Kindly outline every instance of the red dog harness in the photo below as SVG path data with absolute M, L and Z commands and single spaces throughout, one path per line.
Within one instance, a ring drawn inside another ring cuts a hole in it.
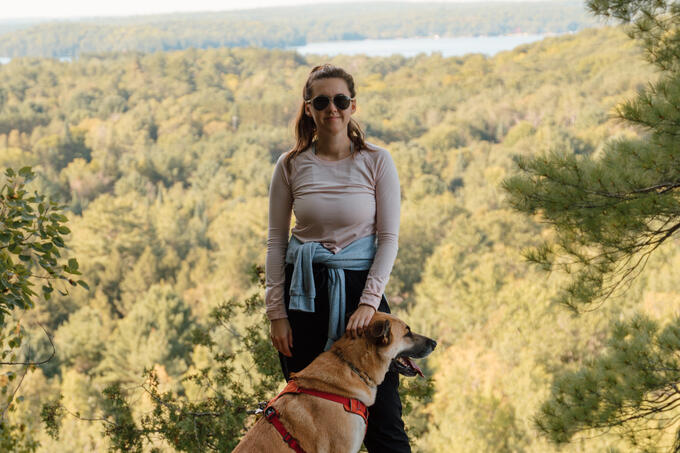
M 362 417 L 366 425 L 368 421 L 368 409 L 365 404 L 357 399 L 342 396 L 335 394 L 309 389 L 299 387 L 294 380 L 290 380 L 285 388 L 273 399 L 268 403 L 264 411 L 264 416 L 277 430 L 282 435 L 283 439 L 292 449 L 298 453 L 306 453 L 299 443 L 286 429 L 280 421 L 277 410 L 271 405 L 284 394 L 298 394 L 302 393 L 311 395 L 332 401 L 342 404 L 345 410 L 358 415 Z

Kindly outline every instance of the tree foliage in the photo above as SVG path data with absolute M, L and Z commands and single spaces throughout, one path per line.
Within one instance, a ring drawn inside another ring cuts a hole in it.
M 177 451 L 231 451 L 241 437 L 247 419 L 252 416 L 260 403 L 274 394 L 281 380 L 278 374 L 278 357 L 270 346 L 263 318 L 263 300 L 258 294 L 241 303 L 231 301 L 215 308 L 210 315 L 210 322 L 204 326 L 197 326 L 190 331 L 191 343 L 209 350 L 211 360 L 208 365 L 187 373 L 183 379 L 184 388 L 189 388 L 192 394 L 200 397 L 190 398 L 183 392 L 168 386 L 168 373 L 179 374 L 175 371 L 157 367 L 140 371 L 132 382 L 143 382 L 138 385 L 122 385 L 123 381 L 117 380 L 104 390 L 105 401 L 98 418 L 90 421 L 100 420 L 115 452 L 142 451 L 147 446 L 169 445 Z M 60 403 L 44 406 L 42 417 L 51 435 L 58 436 L 63 416 L 76 415 L 68 413 L 68 408 Z M 237 337 L 240 345 L 238 350 L 225 352 L 216 339 L 225 334 Z M 254 316 L 252 325 L 235 327 L 232 320 L 239 310 Z M 149 410 L 139 417 L 135 406 L 140 399 Z M 141 360 L 136 363 L 162 363 L 161 358 L 150 361 Z M 239 363 L 239 357 L 249 357 L 247 364 Z M 152 351 L 163 350 L 156 345 Z
M 553 384 L 550 398 L 541 407 L 535 421 L 539 429 L 557 443 L 569 442 L 576 433 L 585 430 L 615 430 L 637 448 L 646 448 L 660 444 L 671 448 L 675 452 L 680 446 L 677 433 L 671 435 L 680 419 L 680 392 L 677 385 L 680 380 L 680 324 L 677 318 L 661 329 L 658 323 L 644 316 L 638 316 L 629 321 L 615 323 L 612 327 L 605 351 L 595 358 L 583 364 L 582 368 L 559 375 Z
M 258 368 L 260 354 L 271 358 L 260 308 L 249 310 L 240 302 L 262 294 L 257 282 L 251 281 L 251 264 L 265 262 L 267 189 L 274 161 L 293 143 L 289 126 L 299 104 L 300 84 L 319 58 L 261 49 L 189 49 L 181 51 L 84 55 L 70 62 L 18 58 L 0 67 L 0 86 L 5 92 L 0 113 L 0 165 L 36 167 L 35 188 L 69 207 L 70 246 L 91 289 L 64 296 L 55 291 L 49 301 L 26 312 L 22 323 L 30 334 L 24 344 L 38 358 L 53 351 L 35 321 L 55 333 L 56 359 L 27 375 L 17 396 L 25 399 L 8 417 L 40 451 L 102 451 L 119 448 L 206 450 L 208 444 L 233 442 L 254 419 L 247 414 L 259 401 L 275 395 L 259 385 L 270 380 L 284 383 L 274 360 L 266 370 Z M 357 79 L 358 119 L 371 141 L 390 150 L 399 171 L 403 193 L 400 252 L 387 292 L 392 309 L 416 330 L 434 336 L 441 345 L 422 367 L 431 380 L 408 380 L 405 416 L 415 451 L 557 451 L 534 428 L 530 419 L 547 395 L 552 374 L 577 365 L 604 348 L 608 318 L 629 311 L 636 303 L 609 307 L 585 320 L 554 310 L 548 301 L 563 280 L 557 274 L 548 278 L 521 262 L 518 250 L 550 235 L 540 224 L 508 209 L 499 182 L 513 170 L 513 157 L 545 152 L 557 143 L 578 156 L 598 153 L 605 138 L 638 136 L 633 128 L 610 120 L 606 112 L 654 75 L 619 29 L 598 29 L 549 39 L 489 58 L 479 55 L 443 59 L 441 55 L 377 58 L 337 56 L 330 62 L 346 67 Z M 633 289 L 649 311 L 662 310 L 664 296 L 678 301 L 672 278 L 656 271 L 654 282 L 637 279 Z M 569 452 L 619 447 L 616 437 L 604 437 L 562 448 Z M 223 370 L 230 372 L 243 403 L 225 386 L 213 388 Z M 50 437 L 36 416 L 47 401 L 46 420 L 59 429 L 59 437 Z M 249 326 L 259 325 L 254 355 L 243 349 Z M 232 307 L 228 321 L 217 323 L 211 313 Z M 218 401 L 234 401 L 239 410 L 228 415 Z M 652 256 L 649 267 L 660 270 L 663 264 Z M 216 416 L 196 417 L 200 412 L 214 412 Z
M 541 220 L 555 227 L 556 236 L 528 254 L 529 258 L 549 269 L 557 268 L 573 274 L 574 278 L 559 296 L 560 301 L 575 309 L 610 296 L 615 289 L 638 274 L 653 251 L 673 236 L 680 227 L 680 200 L 677 195 L 680 184 L 680 175 L 675 164 L 680 121 L 680 75 L 678 63 L 680 52 L 680 9 L 675 2 L 618 2 L 594 1 L 589 4 L 594 12 L 630 23 L 631 34 L 643 43 L 648 59 L 661 70 L 660 78 L 641 91 L 636 98 L 616 106 L 616 118 L 639 127 L 645 135 L 641 138 L 612 140 L 597 155 L 579 155 L 560 148 L 538 156 L 529 156 L 518 159 L 518 164 L 524 174 L 508 179 L 505 184 L 515 208 L 529 214 L 540 214 Z
M 64 225 L 67 221 L 67 217 L 59 212 L 65 208 L 52 201 L 46 201 L 45 196 L 37 193 L 29 194 L 25 187 L 35 175 L 29 167 L 24 167 L 17 173 L 12 169 L 7 169 L 5 174 L 7 179 L 0 190 L 0 222 L 3 226 L 0 235 L 0 327 L 6 327 L 6 317 L 15 309 L 27 310 L 33 307 L 39 294 L 49 301 L 54 290 L 53 281 L 62 280 L 73 286 L 79 285 L 87 287 L 83 280 L 76 280 L 68 275 L 80 275 L 77 259 L 71 258 L 65 265 L 59 249 L 65 247 L 64 236 L 70 233 L 70 229 Z M 40 293 L 32 290 L 37 281 L 42 283 Z
M 80 274 L 76 258 L 64 259 L 60 253 L 67 247 L 63 238 L 71 232 L 65 225 L 67 218 L 61 213 L 64 207 L 36 192 L 30 194 L 26 187 L 35 176 L 30 167 L 23 167 L 18 172 L 11 168 L 6 169 L 0 195 L 0 345 L 0 366 L 13 368 L 0 375 L 0 391 L 3 403 L 0 416 L 0 445 L 8 451 L 32 451 L 38 444 L 27 435 L 25 424 L 12 424 L 6 417 L 7 413 L 14 410 L 23 397 L 14 399 L 26 375 L 38 365 L 50 361 L 54 356 L 54 348 L 51 355 L 38 361 L 28 352 L 21 350 L 25 331 L 20 321 L 23 312 L 34 307 L 38 299 L 48 301 L 55 289 L 65 296 L 67 285 L 89 287 L 83 280 L 75 280 Z M 42 285 L 39 293 L 34 290 L 35 285 Z M 18 366 L 24 368 L 19 372 L 13 371 Z
M 553 234 L 541 245 L 528 253 L 528 258 L 549 270 L 560 269 L 572 275 L 556 298 L 577 311 L 611 297 L 619 287 L 632 285 L 635 278 L 641 275 L 652 254 L 658 254 L 662 245 L 673 243 L 680 228 L 680 175 L 677 164 L 680 129 L 680 6 L 677 2 L 653 1 L 626 2 L 603 0 L 591 0 L 588 4 L 593 13 L 625 22 L 630 36 L 642 44 L 647 60 L 659 70 L 658 79 L 638 91 L 637 96 L 617 106 L 615 112 L 617 119 L 638 128 L 640 136 L 612 139 L 597 153 L 578 154 L 562 149 L 517 159 L 523 174 L 507 179 L 504 184 L 515 209 L 538 217 L 553 227 Z M 659 448 L 680 449 L 679 411 L 678 326 L 677 314 L 671 319 L 662 319 L 663 328 L 648 316 L 637 315 L 628 321 L 617 321 L 612 324 L 604 349 L 571 368 L 557 372 L 549 398 L 544 402 L 536 418 L 536 426 L 555 443 L 569 443 L 578 432 L 618 432 L 636 449 L 652 452 Z M 635 291 L 626 295 L 634 299 Z

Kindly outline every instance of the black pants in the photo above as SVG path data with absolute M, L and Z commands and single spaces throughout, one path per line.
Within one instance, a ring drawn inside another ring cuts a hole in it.
M 328 270 L 322 265 L 314 265 L 314 278 L 316 291 L 315 313 L 288 311 L 290 282 L 293 269 L 292 265 L 286 265 L 285 304 L 293 334 L 293 358 L 279 354 L 284 377 L 288 380 L 290 373 L 300 371 L 322 352 L 327 341 L 329 309 L 328 298 Z M 368 429 L 363 442 L 369 453 L 410 453 L 411 450 L 402 419 L 402 406 L 398 392 L 399 378 L 397 372 L 389 371 L 382 384 L 378 387 L 376 400 L 373 406 L 369 407 Z M 345 270 L 346 305 L 347 317 L 357 308 L 369 271 L 353 271 Z M 389 314 L 390 310 L 384 295 L 378 310 Z

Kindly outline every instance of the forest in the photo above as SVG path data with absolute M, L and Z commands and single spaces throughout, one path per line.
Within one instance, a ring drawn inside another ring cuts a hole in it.
M 339 40 L 447 36 L 503 35 L 513 33 L 560 33 L 573 32 L 596 24 L 595 20 L 586 13 L 581 2 L 571 0 L 512 3 L 495 2 L 475 3 L 350 3 L 255 9 L 239 11 L 173 14 L 111 18 L 87 18 L 49 21 L 36 24 L 25 22 L 21 24 L 0 22 L 0 57 L 32 56 L 37 57 L 76 57 L 85 53 L 119 51 L 157 52 L 193 48 L 248 47 L 283 48 L 303 45 L 307 43 Z
M 612 349 L 611 330 L 623 336 L 619 322 L 644 316 L 664 327 L 677 316 L 680 252 L 673 246 L 658 248 L 634 280 L 591 310 L 575 311 L 560 305 L 561 289 L 570 282 L 568 272 L 549 272 L 527 261 L 525 251 L 557 237 L 547 215 L 519 213 L 510 178 L 519 172 L 517 163 L 539 156 L 570 156 L 577 162 L 606 155 L 609 144 L 641 139 L 645 132 L 615 116 L 618 109 L 660 77 L 659 69 L 645 59 L 644 50 L 619 27 L 605 27 L 553 38 L 488 57 L 477 55 L 443 58 L 439 55 L 390 58 L 301 56 L 290 51 L 249 48 L 198 48 L 150 53 L 135 51 L 84 54 L 69 63 L 47 58 L 16 58 L 0 68 L 0 168 L 33 168 L 26 187 L 62 205 L 65 221 L 63 259 L 75 258 L 63 270 L 77 272 L 85 284 L 38 298 L 32 309 L 14 311 L 3 327 L 19 324 L 24 333 L 19 356 L 26 361 L 40 361 L 55 352 L 54 358 L 39 366 L 2 366 L 0 382 L 9 404 L 2 407 L 4 445 L 18 451 L 103 451 L 129 443 L 139 451 L 206 451 L 187 447 L 195 428 L 150 421 L 165 406 L 206 397 L 207 382 L 228 387 L 226 398 L 279 388 L 284 379 L 253 357 L 269 357 L 260 280 L 266 245 L 268 187 L 274 162 L 293 145 L 291 122 L 299 106 L 301 88 L 311 67 L 326 61 L 346 68 L 357 80 L 357 118 L 370 141 L 391 151 L 401 179 L 402 207 L 399 253 L 386 293 L 394 311 L 417 331 L 438 340 L 438 349 L 422 363 L 427 379 L 402 383 L 407 393 L 406 423 L 416 452 L 502 452 L 669 451 L 675 440 L 674 429 L 659 429 L 658 420 L 627 431 L 625 425 L 575 431 L 556 440 L 544 433 L 538 414 L 565 373 L 574 373 Z M 236 431 L 222 437 L 220 449 L 231 448 L 253 418 L 241 417 Z M 139 441 L 139 426 L 150 427 Z

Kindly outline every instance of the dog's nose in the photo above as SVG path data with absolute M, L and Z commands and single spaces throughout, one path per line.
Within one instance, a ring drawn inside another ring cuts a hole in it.
M 427 339 L 427 346 L 431 348 L 432 350 L 436 348 L 437 342 L 431 339 Z

